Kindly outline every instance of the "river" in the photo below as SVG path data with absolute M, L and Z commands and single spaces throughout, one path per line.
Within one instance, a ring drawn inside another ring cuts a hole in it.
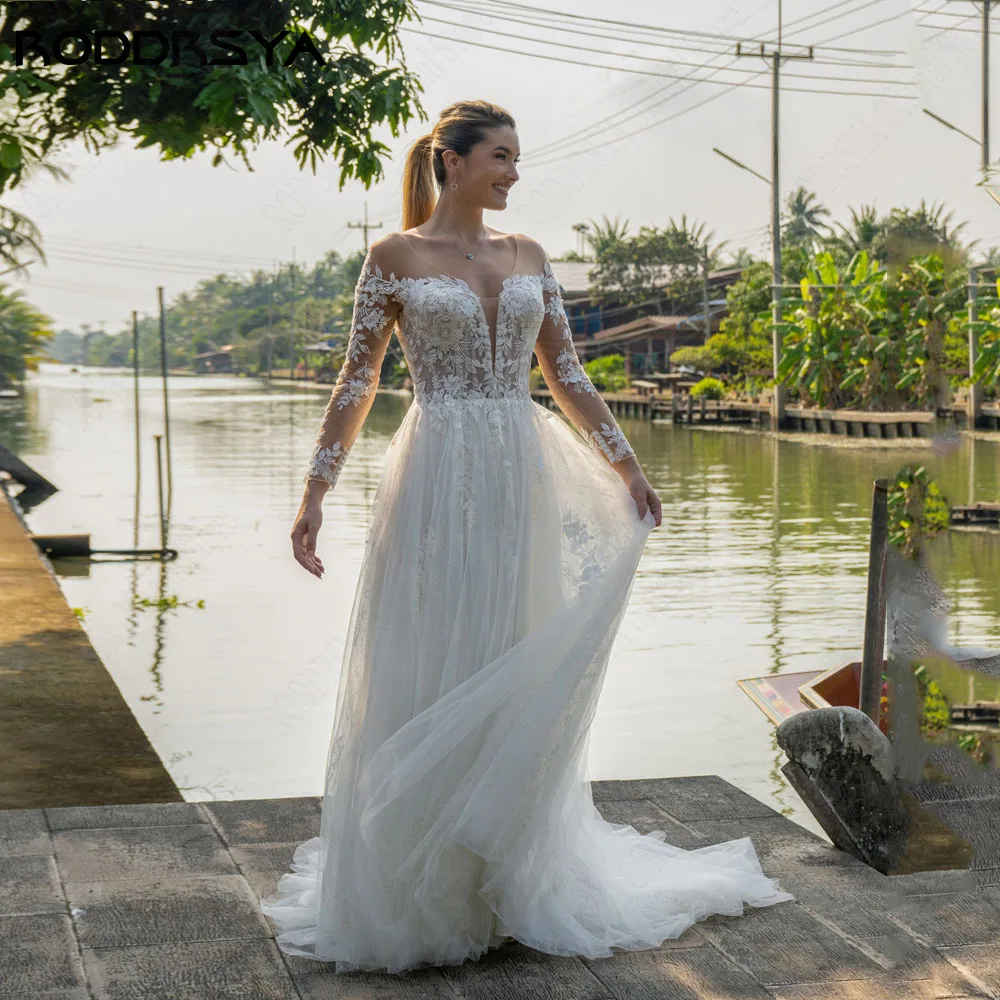
M 169 544 L 181 553 L 175 562 L 98 562 L 60 580 L 71 606 L 82 608 L 86 631 L 141 724 L 188 800 L 320 795 L 347 624 L 384 451 L 409 402 L 406 396 L 379 394 L 335 491 L 327 499 L 319 549 L 328 573 L 319 581 L 293 562 L 288 534 L 303 491 L 301 477 L 328 393 L 267 385 L 250 378 L 177 376 L 170 379 L 173 496 Z M 777 769 L 783 760 L 771 725 L 735 683 L 738 677 L 825 668 L 861 657 L 871 482 L 914 460 L 925 462 L 952 502 L 1000 498 L 1000 441 L 967 438 L 945 455 L 926 449 L 819 446 L 752 433 L 691 429 L 622 418 L 620 423 L 663 502 L 663 525 L 650 534 L 590 734 L 591 779 L 718 774 L 811 829 L 820 830 Z M 94 549 L 158 546 L 154 434 L 163 431 L 161 380 L 141 378 L 141 496 L 136 522 L 132 378 L 126 371 L 42 365 L 21 401 L 5 401 L 0 409 L 0 439 L 61 489 L 27 516 L 36 533 L 90 533 Z M 932 544 L 935 571 L 952 603 L 952 642 L 1000 649 L 1000 533 L 952 532 Z

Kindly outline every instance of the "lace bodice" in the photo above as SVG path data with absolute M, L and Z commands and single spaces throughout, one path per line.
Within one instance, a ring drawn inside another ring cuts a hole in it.
M 333 486 L 371 405 L 388 342 L 395 323 L 414 387 L 415 403 L 426 407 L 455 406 L 478 400 L 513 398 L 530 399 L 529 378 L 532 354 L 536 353 L 546 382 L 561 410 L 589 443 L 612 464 L 635 454 L 583 367 L 576 352 L 558 284 L 543 252 L 541 269 L 535 273 L 514 273 L 505 279 L 496 300 L 495 320 L 492 329 L 481 298 L 464 279 L 444 274 L 412 278 L 384 272 L 377 243 L 366 255 L 358 281 L 346 356 L 326 410 L 305 479 L 321 479 Z

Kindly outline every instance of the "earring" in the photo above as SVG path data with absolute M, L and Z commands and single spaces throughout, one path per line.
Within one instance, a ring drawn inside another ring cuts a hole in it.
M 450 189 L 453 190 L 458 190 L 458 186 L 457 182 L 453 181 L 449 184 Z

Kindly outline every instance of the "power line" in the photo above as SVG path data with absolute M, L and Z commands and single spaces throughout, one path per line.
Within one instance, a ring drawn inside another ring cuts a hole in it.
M 715 55 L 724 55 L 731 50 L 731 42 L 725 40 L 722 46 L 708 47 L 699 45 L 681 44 L 660 39 L 645 39 L 626 34 L 611 34 L 606 28 L 589 31 L 566 23 L 536 16 L 528 17 L 491 9 L 489 0 L 482 3 L 471 4 L 462 0 L 424 0 L 434 6 L 499 21 L 539 28 L 556 27 L 561 33 L 599 39 L 603 41 L 620 41 L 643 46 L 686 52 L 700 52 Z M 893 63 L 860 63 L 848 60 L 820 60 L 815 61 L 821 64 L 893 69 L 912 68 Z M 419 20 L 450 24 L 455 23 L 423 14 Z M 842 0 L 826 10 L 830 10 L 858 0 Z M 806 20 L 817 15 L 806 15 L 796 21 Z M 553 41 L 546 43 L 555 45 L 566 44 Z M 873 0 L 875 4 L 886 0 Z
M 193 258 L 202 258 L 216 262 L 228 261 L 237 262 L 270 262 L 269 258 L 221 254 L 209 254 L 186 250 L 152 247 L 75 239 L 67 237 L 48 237 L 45 244 L 54 243 L 83 251 L 92 246 L 99 250 L 122 251 L 122 252 L 159 255 L 167 258 L 176 257 L 186 260 Z
M 595 47 L 528 37 L 518 33 L 506 32 L 493 28 L 485 29 L 466 24 L 433 17 L 424 17 L 423 20 L 474 31 L 488 31 L 490 35 L 518 39 L 525 42 L 536 42 L 545 46 L 600 54 L 649 62 L 659 65 L 689 66 L 697 68 L 704 68 L 704 62 L 691 62 L 675 59 L 665 59 L 632 53 L 624 53 Z M 915 81 L 900 81 L 875 78 L 863 78 L 827 75 L 789 74 L 789 76 L 809 80 L 823 80 L 853 83 L 875 83 L 906 86 L 915 86 Z M 737 68 L 719 67 L 726 72 L 755 74 L 752 70 Z
M 652 25 L 601 18 L 567 12 L 547 10 L 507 0 L 483 0 L 495 7 L 516 9 L 525 11 L 536 17 L 540 14 L 572 21 L 614 26 L 620 28 L 635 29 L 652 33 L 685 37 L 706 38 L 729 42 L 741 41 L 740 36 L 726 35 L 689 29 L 675 29 Z M 842 48 L 838 51 L 861 52 L 865 54 L 907 54 L 901 50 L 863 50 Z M 425 3 L 441 5 L 445 0 L 424 0 Z M 814 14 L 799 19 L 818 16 Z
M 636 75 L 681 80 L 687 80 L 691 78 L 674 74 L 633 69 L 626 67 L 600 65 L 587 61 L 577 60 L 491 45 L 486 43 L 427 32 L 405 26 L 400 29 L 423 36 L 487 49 L 504 53 L 522 55 L 568 64 L 627 73 Z M 897 95 L 874 92 L 863 92 L 808 88 L 788 87 L 789 92 L 828 94 L 840 96 L 862 96 L 889 99 L 916 100 L 916 96 Z M 739 82 L 727 84 L 723 81 L 713 81 L 709 78 L 701 78 L 693 82 L 717 82 L 724 86 L 736 87 L 740 86 L 755 89 L 770 89 L 765 86 L 759 86 L 749 82 Z

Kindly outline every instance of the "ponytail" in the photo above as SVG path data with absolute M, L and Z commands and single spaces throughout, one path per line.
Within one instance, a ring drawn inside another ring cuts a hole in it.
M 420 225 L 431 217 L 437 198 L 435 190 L 432 163 L 434 137 L 431 132 L 415 140 L 405 162 L 403 180 L 403 198 L 402 227 L 404 231 Z

